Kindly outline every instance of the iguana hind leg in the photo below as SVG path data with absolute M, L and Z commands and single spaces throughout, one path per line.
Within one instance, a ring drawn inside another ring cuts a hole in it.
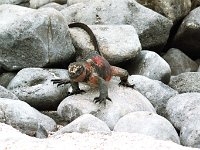
M 134 88 L 134 85 L 132 85 L 128 82 L 128 78 L 129 74 L 127 70 L 114 66 L 111 66 L 112 76 L 116 76 L 120 77 L 121 82 L 118 84 L 121 85 L 129 87 Z

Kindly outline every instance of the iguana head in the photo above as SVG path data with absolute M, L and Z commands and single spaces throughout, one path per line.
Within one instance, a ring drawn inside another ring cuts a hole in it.
M 85 79 L 86 71 L 84 64 L 80 62 L 73 62 L 75 63 L 71 63 L 68 67 L 68 71 L 70 79 L 75 81 L 76 82 L 80 82 L 84 80 Z

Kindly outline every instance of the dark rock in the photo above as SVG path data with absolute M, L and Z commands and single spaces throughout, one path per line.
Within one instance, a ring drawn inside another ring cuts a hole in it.
M 183 18 L 190 12 L 191 6 L 191 0 L 161 0 L 163 1 L 157 0 L 138 0 L 136 1 L 143 5 L 157 12 L 174 21 L 175 22 Z
M 187 73 L 182 73 L 176 76 L 172 77 L 170 82 L 169 85 L 172 88 L 176 90 L 180 93 L 195 92 L 200 92 L 200 72 L 185 72 Z
M 186 55 L 178 49 L 172 48 L 171 49 L 167 51 L 167 52 L 163 57 L 165 60 L 170 66 L 171 70 L 171 74 L 173 75 L 177 75 L 184 72 L 196 72 L 198 68 L 198 66 L 196 62 L 191 59 Z
M 183 21 L 180 27 L 179 28 L 174 40 L 174 47 L 178 48 L 182 51 L 187 55 L 192 58 L 200 58 L 200 54 L 199 49 L 200 51 L 200 40 L 199 42 L 200 34 L 200 17 L 199 19 L 200 12 L 200 8 L 195 8 L 197 9 L 192 10 L 189 14 Z

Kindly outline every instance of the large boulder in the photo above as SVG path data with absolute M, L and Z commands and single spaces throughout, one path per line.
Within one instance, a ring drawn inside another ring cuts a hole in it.
M 24 101 L 31 105 L 33 107 L 39 110 L 56 110 L 59 104 L 67 95 L 68 85 L 65 85 L 58 87 L 51 82 L 51 79 L 60 78 L 68 78 L 68 75 L 67 70 L 61 69 L 52 69 L 32 68 L 27 68 L 20 70 L 17 74 L 12 80 L 9 84 L 7 88 L 16 95 L 17 95 L 19 99 Z
M 191 59 L 181 51 L 180 50 L 175 48 L 171 48 L 171 50 L 170 48 L 164 56 L 163 54 L 163 57 L 165 60 L 170 66 L 171 70 L 171 74 L 173 75 L 177 75 L 184 72 L 193 72 L 197 71 L 198 67 L 197 63 Z
M 170 122 L 166 119 L 165 118 L 153 113 L 144 111 L 139 111 L 141 112 L 136 112 L 130 113 L 121 118 L 117 123 L 114 128 L 114 131 L 119 132 L 120 132 L 138 133 L 151 136 L 157 139 L 164 140 L 169 140 L 179 144 L 180 142 L 179 136 L 178 135 L 175 129 Z
M 159 115 L 166 116 L 166 106 L 169 99 L 174 96 L 178 94 L 178 92 L 168 86 L 160 81 L 150 79 L 144 76 L 138 75 L 132 75 L 129 77 L 129 81 L 130 83 L 135 85 L 134 88 L 134 89 L 138 91 L 142 94 L 149 100 L 156 110 L 156 111 Z
M 40 113 L 40 112 L 33 108 L 31 106 L 24 102 L 19 100 L 13 100 L 4 98 L 0 98 L 0 122 L 8 124 L 21 131 L 21 132 L 31 136 L 35 136 L 39 129 L 40 131 L 40 126 L 42 126 L 43 129 L 47 131 L 55 131 L 56 129 L 56 124 L 54 120 Z
M 131 75 L 135 74 L 140 75 L 142 75 L 154 80 L 158 80 L 164 82 L 162 83 L 168 84 L 170 80 L 171 74 L 171 70 L 169 64 L 161 57 L 156 53 L 151 51 L 143 50 L 136 56 L 136 58 L 131 60 L 125 67 Z
M 185 17 L 183 21 L 176 34 L 174 41 L 174 47 L 178 48 L 184 52 L 187 55 L 193 58 L 199 58 L 200 56 L 200 41 L 198 40 L 200 37 L 200 17 L 199 19 L 200 11 L 200 7 L 197 7 L 197 8 L 191 11 L 187 17 Z
M 60 12 L 49 8 L 37 10 L 32 9 L 14 5 L 5 4 L 0 6 L 0 53 L 0 63 L 4 69 L 9 70 L 19 70 L 26 67 L 42 67 L 50 65 L 61 64 L 67 64 L 71 59 L 75 52 L 74 48 L 72 44 L 66 21 Z
M 70 96 L 64 99 L 60 104 L 57 111 L 59 115 L 67 121 L 71 121 L 77 118 L 83 114 L 87 114 L 88 113 L 92 114 L 106 123 L 109 127 L 112 130 L 115 125 L 119 119 L 128 113 L 136 111 L 146 111 L 155 112 L 155 110 L 150 102 L 141 94 L 135 90 L 127 87 L 119 87 L 118 85 L 119 81 L 115 79 L 113 79 L 113 80 L 109 82 L 108 89 L 108 95 L 112 100 L 112 102 L 108 101 L 106 101 L 106 107 L 102 104 L 95 104 L 93 101 L 94 97 L 95 97 L 99 96 L 99 92 L 97 89 L 93 89 L 86 86 L 81 86 L 81 90 L 82 89 L 86 91 L 86 93 L 75 95 Z
M 141 45 L 137 34 L 133 26 L 129 25 L 91 25 L 89 26 L 95 35 L 97 39 L 100 50 L 101 51 L 103 56 L 112 64 L 114 64 L 122 62 L 130 59 L 136 57 L 136 56 L 139 52 L 141 49 Z M 83 49 L 89 49 L 87 48 L 93 49 L 93 43 L 91 43 L 91 40 L 84 30 L 80 30 L 80 28 L 74 28 L 70 29 L 70 34 L 71 32 L 73 42 L 75 47 Z
M 161 15 L 141 5 L 134 0 L 125 0 L 121 1 L 117 0 L 99 0 L 97 1 L 87 1 L 83 3 L 78 3 L 70 6 L 62 10 L 61 12 L 66 19 L 70 22 L 82 22 L 90 25 L 93 24 L 107 24 L 111 25 L 116 24 L 126 24 L 134 26 L 139 36 L 143 49 L 150 49 L 155 50 L 154 47 L 159 49 L 165 45 L 167 41 L 171 27 L 172 27 L 172 21 Z
M 163 1 L 157 0 L 138 0 L 136 1 L 143 5 L 161 14 L 174 21 L 178 21 L 183 18 L 190 12 L 191 6 L 191 0 L 161 0 Z
M 200 92 L 200 72 L 184 72 L 186 73 L 182 73 L 176 76 L 173 76 L 170 81 L 169 86 L 174 89 L 178 91 L 179 93 L 196 92 Z

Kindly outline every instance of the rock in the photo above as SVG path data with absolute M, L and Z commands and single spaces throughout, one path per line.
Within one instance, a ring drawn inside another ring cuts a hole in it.
M 131 75 L 129 78 L 129 83 L 131 84 L 135 84 L 134 89 L 138 91 L 142 94 L 149 100 L 156 110 L 156 111 L 159 115 L 166 116 L 166 106 L 169 99 L 174 96 L 178 94 L 179 93 L 163 83 L 159 81 L 150 79 L 144 76 L 138 75 Z
M 200 106 L 200 93 L 183 93 L 169 99 L 168 103 L 166 108 L 168 116 L 167 118 L 171 121 L 176 128 L 180 130 L 185 123 L 188 122 L 195 125 L 196 121 L 200 120 L 199 118 Z M 193 122 L 189 121 L 192 119 L 194 120 Z M 194 117 L 196 119 L 193 119 Z M 195 133 L 195 128 L 194 131 Z
M 134 0 L 125 0 L 121 1 L 117 0 L 100 0 L 98 1 L 89 1 L 85 3 L 78 3 L 70 6 L 62 10 L 61 12 L 68 22 L 82 22 L 90 25 L 99 24 L 107 24 L 112 25 L 116 24 L 119 25 L 126 24 L 134 26 L 139 36 L 143 49 L 155 50 L 155 48 L 159 49 L 165 45 L 167 41 L 171 27 L 172 27 L 172 21 L 161 15 L 139 4 Z
M 198 112 L 196 116 L 196 118 L 190 119 L 186 123 L 182 125 L 180 133 L 181 144 L 189 147 L 193 147 L 200 148 L 200 136 L 199 138 L 200 131 L 200 127 L 199 112 Z
M 161 0 L 163 1 L 157 0 L 138 0 L 136 1 L 143 5 L 157 12 L 174 21 L 174 22 L 178 21 L 183 18 L 190 12 L 191 6 L 191 0 Z
M 200 0 L 191 0 L 192 5 L 192 9 L 196 8 L 196 7 L 200 6 Z
M 170 82 L 169 85 L 172 88 L 176 90 L 180 93 L 195 92 L 200 92 L 200 72 L 185 72 L 187 73 L 182 73 L 176 76 L 172 77 Z
M 83 114 L 83 115 L 79 117 L 73 121 L 69 124 L 62 128 L 56 132 L 55 132 L 54 136 L 55 136 L 66 133 L 78 132 L 81 133 L 94 131 L 92 132 L 104 132 L 108 133 L 111 132 L 109 128 L 106 124 L 106 123 L 97 118 L 90 114 Z
M 120 82 L 114 79 L 113 80 L 109 82 L 108 89 L 108 95 L 112 100 L 112 102 L 108 101 L 106 103 L 106 107 L 102 104 L 95 104 L 93 101 L 94 97 L 100 96 L 99 95 L 99 91 L 94 89 L 88 89 L 88 87 L 84 86 L 80 87 L 87 92 L 83 94 L 73 95 L 68 97 L 63 100 L 58 107 L 57 111 L 59 115 L 67 121 L 72 121 L 77 118 L 83 114 L 88 114 L 88 113 L 92 114 L 106 123 L 109 127 L 112 130 L 114 126 L 120 118 L 127 114 L 128 113 L 136 111 L 146 111 L 155 112 L 155 110 L 149 101 L 141 94 L 135 90 L 127 87 L 119 87 L 118 84 Z
M 171 75 L 171 71 L 170 67 L 166 61 L 156 53 L 151 51 L 143 50 L 136 56 L 136 58 L 130 61 L 130 63 L 125 66 L 125 67 L 131 75 L 133 74 L 142 75 L 148 77 L 148 78 L 161 81 L 166 84 L 169 83 Z
M 59 11 L 60 11 L 66 7 L 65 5 L 61 5 L 57 3 L 53 2 L 52 2 L 50 3 L 49 3 L 45 5 L 40 7 L 41 8 L 53 8 Z
M 18 100 L 18 97 L 14 94 L 5 88 L 1 86 L 0 87 L 0 98 L 8 98 L 9 99 Z
M 16 73 L 8 72 L 6 73 L 2 73 L 0 76 L 0 85 L 4 87 L 7 87 L 10 81 L 15 77 Z
M 151 112 L 139 111 L 140 112 L 136 112 L 130 113 L 121 118 L 117 123 L 114 128 L 114 131 L 119 132 L 120 132 L 138 133 L 154 137 L 155 138 L 161 140 L 169 140 L 179 144 L 180 142 L 179 137 L 176 131 L 170 122 L 166 119 L 165 118 Z
M 19 70 L 23 68 L 30 67 L 41 67 L 59 64 L 67 64 L 72 58 L 75 52 L 74 48 L 72 44 L 66 20 L 65 20 L 60 12 L 49 8 L 37 10 L 32 9 L 14 5 L 5 4 L 0 6 L 0 43 L 1 46 L 0 51 L 0 64 L 7 70 Z
M 21 133 L 9 126 L 4 124 L 0 124 L 0 141 L 1 149 L 25 149 L 34 150 L 36 149 L 40 150 L 44 149 L 48 150 L 65 149 L 66 147 L 70 149 L 94 149 L 98 150 L 107 149 L 111 150 L 118 149 L 126 149 L 149 150 L 150 147 L 152 150 L 198 150 L 196 149 L 182 146 L 170 141 L 157 140 L 154 138 L 140 134 L 130 133 L 114 132 L 110 134 L 104 133 L 89 132 L 85 133 L 67 133 L 61 136 L 59 136 L 42 140 L 27 136 Z
M 0 98 L 0 122 L 5 123 L 11 125 L 22 132 L 28 135 L 35 136 L 36 132 L 40 132 L 38 130 L 38 128 L 40 125 L 44 127 L 45 130 L 50 131 L 55 131 L 56 129 L 56 124 L 54 120 L 40 113 L 40 112 L 33 108 L 31 106 L 24 102 L 19 100 L 13 100 L 4 98 Z
M 190 57 L 195 59 L 200 57 L 199 48 L 200 50 L 200 41 L 198 40 L 200 37 L 198 33 L 200 32 L 200 17 L 199 19 L 200 12 L 200 8 L 198 7 L 190 12 L 188 16 L 183 20 L 181 25 L 178 30 L 175 36 L 174 43 L 174 45 L 173 46 L 179 49 L 184 52 L 184 53 Z
M 36 133 L 36 138 L 42 138 L 40 139 L 47 138 L 48 137 L 48 133 L 47 132 L 43 126 L 39 125 L 38 128 L 38 129 Z
M 200 139 L 200 135 L 199 137 L 200 131 L 200 117 L 199 119 L 200 111 L 200 93 L 183 93 L 185 94 L 180 94 L 172 98 L 168 101 L 167 110 L 168 116 L 167 118 L 173 123 L 176 128 L 180 130 L 180 136 L 181 144 L 187 146 L 191 147 L 195 147 L 200 148 L 200 143 L 199 145 Z
M 51 79 L 60 78 L 67 78 L 68 76 L 67 71 L 63 69 L 52 69 L 32 68 L 27 68 L 20 70 L 17 74 L 9 84 L 7 88 L 16 95 L 19 99 L 24 101 L 31 105 L 33 107 L 39 110 L 56 110 L 59 104 L 67 95 L 68 85 L 66 85 L 58 87 L 51 82 Z
M 40 7 L 46 4 L 53 2 L 61 4 L 63 4 L 67 3 L 67 0 L 30 0 L 30 6 L 31 8 L 35 8 L 35 9 Z
M 18 4 L 27 2 L 29 0 L 1 0 L 0 3 L 0 5 L 5 4 Z
M 170 66 L 171 70 L 171 74 L 173 75 L 177 75 L 184 72 L 196 72 L 198 68 L 198 66 L 196 62 L 191 59 L 186 55 L 178 49 L 174 48 L 172 48 L 167 51 L 167 52 L 163 57 L 165 60 Z
M 89 27 L 91 28 L 95 35 L 97 39 L 99 45 L 100 51 L 101 51 L 103 56 L 112 64 L 114 64 L 122 62 L 130 59 L 135 57 L 141 49 L 141 45 L 137 34 L 133 26 L 129 25 L 90 25 Z M 78 28 L 71 28 L 70 31 L 73 41 L 74 45 L 76 48 L 87 49 L 94 49 L 93 44 L 92 42 L 91 44 L 91 39 L 87 33 L 83 30 Z

